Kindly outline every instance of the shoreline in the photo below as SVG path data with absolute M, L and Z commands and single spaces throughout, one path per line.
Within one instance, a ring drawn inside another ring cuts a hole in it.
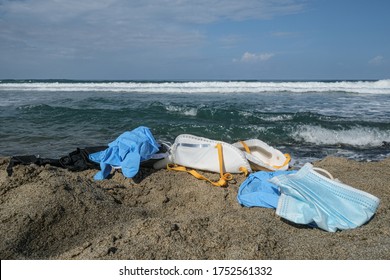
M 126 180 L 119 171 L 101 182 L 92 180 L 96 170 L 73 172 L 50 166 L 16 166 L 11 177 L 7 176 L 6 169 L 9 158 L 1 157 L 0 162 L 0 206 L 1 228 L 0 255 L 1 259 L 181 259 L 189 260 L 204 259 L 280 259 L 288 260 L 319 259 L 390 259 L 390 158 L 377 162 L 359 162 L 342 158 L 328 157 L 312 164 L 327 170 L 344 183 L 377 196 L 381 201 L 378 209 L 372 220 L 357 229 L 329 233 L 321 230 L 293 224 L 278 217 L 273 209 L 241 207 L 236 200 L 238 188 L 245 179 L 244 175 L 234 175 L 235 181 L 226 188 L 214 187 L 185 173 L 160 170 L 142 169 L 142 176 Z M 208 174 L 212 179 L 219 174 Z

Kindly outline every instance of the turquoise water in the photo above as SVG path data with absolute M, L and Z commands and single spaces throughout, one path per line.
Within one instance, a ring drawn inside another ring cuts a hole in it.
M 74 81 L 54 80 L 42 81 L 2 80 L 0 84 L 0 156 L 6 156 L 28 154 L 33 154 L 45 157 L 56 157 L 64 155 L 78 147 L 108 144 L 123 132 L 141 125 L 149 127 L 156 139 L 173 142 L 177 135 L 187 133 L 232 143 L 241 139 L 257 138 L 285 152 L 289 152 L 297 163 L 315 160 L 328 155 L 333 155 L 364 160 L 378 160 L 390 155 L 390 80 L 370 81 L 301 81 L 297 82 L 279 81 L 197 81 L 193 82 L 179 81 L 140 82 L 134 81 Z

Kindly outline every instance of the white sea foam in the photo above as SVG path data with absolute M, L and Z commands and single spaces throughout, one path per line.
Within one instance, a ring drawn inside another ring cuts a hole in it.
M 254 116 L 258 117 L 260 116 L 261 119 L 265 121 L 272 122 L 281 122 L 291 120 L 295 117 L 294 116 L 290 114 L 291 115 L 286 114 L 274 115 L 258 115 L 260 114 L 259 113 L 255 111 L 256 112 L 250 111 L 252 112 L 244 111 L 240 111 L 238 112 L 239 116 L 246 118 L 254 117 Z
M 299 127 L 296 131 L 292 133 L 293 138 L 304 142 L 322 145 L 337 145 L 341 144 L 345 145 L 349 145 L 357 147 L 378 147 L 383 145 L 383 142 L 390 142 L 390 130 L 382 131 L 378 129 L 374 128 L 370 128 L 358 126 L 350 129 L 340 130 L 334 130 L 328 129 L 318 126 L 302 125 L 304 126 Z
M 280 122 L 290 120 L 291 120 L 295 117 L 292 115 L 278 115 L 274 116 L 271 116 L 263 117 L 264 120 L 274 122 Z
M 174 112 L 182 115 L 189 116 L 196 116 L 198 112 L 198 109 L 196 108 L 181 107 L 181 106 L 168 105 L 165 107 L 167 111 L 172 112 Z
M 0 91 L 97 91 L 139 93 L 236 93 L 251 93 L 274 92 L 294 92 L 298 93 L 315 92 L 344 92 L 355 93 L 378 94 L 390 94 L 390 79 L 385 80 L 373 81 L 348 81 L 326 82 L 264 82 L 256 81 L 252 82 L 242 81 L 210 81 L 188 82 L 36 82 L 18 83 L 0 82 Z

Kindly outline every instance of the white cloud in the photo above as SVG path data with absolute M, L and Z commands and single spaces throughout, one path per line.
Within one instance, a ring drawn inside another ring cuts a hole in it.
M 90 0 L 59 0 L 55 1 L 35 0 L 25 0 L 23 1 L 6 1 L 0 4 L 0 14 L 4 15 L 0 22 L 0 46 L 1 53 L 1 45 L 14 45 L 18 43 L 20 48 L 26 50 L 24 46 L 47 51 L 53 50 L 59 54 L 62 48 L 67 49 L 71 48 L 82 51 L 110 51 L 127 50 L 131 48 L 139 48 L 143 49 L 154 48 L 162 48 L 189 47 L 197 45 L 204 41 L 204 35 L 194 28 L 186 28 L 172 21 L 159 1 L 144 1 L 104 0 L 100 1 Z
M 369 59 L 369 64 L 374 65 L 379 65 L 383 63 L 384 61 L 384 57 L 380 55 L 379 55 L 375 57 L 370 60 Z
M 239 36 L 233 34 L 227 29 L 209 32 L 207 24 L 228 22 L 269 19 L 281 16 L 303 12 L 307 0 L 248 0 L 242 1 L 230 0 L 83 0 L 0 0 L 0 60 L 12 61 L 10 57 L 15 60 L 24 59 L 40 65 L 44 60 L 57 61 L 77 61 L 90 58 L 92 62 L 116 58 L 133 62 L 139 60 L 151 62 L 154 58 L 166 61 L 170 59 L 198 57 L 207 52 L 205 46 L 221 45 L 225 49 L 235 47 L 243 41 Z M 263 55 L 256 60 L 267 60 L 267 54 Z
M 40 0 L 27 0 L 5 1 L 0 0 L 0 10 L 9 14 L 19 14 L 42 17 L 54 21 L 59 21 L 71 18 L 80 15 L 84 15 L 88 17 L 91 12 L 100 12 L 112 20 L 117 16 L 135 19 L 155 19 L 159 18 L 165 20 L 198 23 L 208 23 L 225 19 L 232 20 L 269 19 L 277 16 L 300 13 L 304 10 L 307 0 L 285 0 L 281 1 L 267 0 L 248 0 L 244 1 L 230 0 L 131 0 L 85 0 L 81 1 L 77 0 L 58 0 L 54 1 Z
M 239 21 L 257 19 L 269 19 L 278 16 L 298 13 L 303 11 L 305 0 L 286 0 L 282 1 L 264 0 L 248 0 L 244 1 L 230 0 L 199 0 L 195 1 L 191 0 L 184 0 L 178 1 L 166 0 L 159 2 L 161 6 L 166 8 L 165 12 L 171 15 L 172 18 L 180 21 L 198 23 L 208 23 L 223 20 L 230 20 Z
M 58 0 L 54 1 L 40 0 L 20 0 L 8 1 L 0 0 L 0 41 L 4 42 L 7 38 L 14 41 L 18 38 L 29 44 L 38 47 L 48 44 L 50 40 L 60 46 L 73 43 L 80 45 L 84 42 L 90 43 L 89 48 L 113 46 L 117 49 L 122 43 L 125 48 L 132 44 L 148 45 L 153 44 L 171 44 L 171 46 L 188 46 L 204 40 L 204 35 L 198 31 L 197 25 L 201 25 L 224 20 L 237 21 L 267 19 L 283 15 L 298 13 L 303 11 L 306 0 L 285 0 L 281 1 L 267 0 L 248 0 L 244 1 L 228 0 L 136 0 L 129 1 L 125 0 Z
M 275 54 L 273 53 L 255 53 L 245 52 L 240 59 L 234 59 L 233 61 L 235 62 L 250 63 L 266 61 L 272 58 Z

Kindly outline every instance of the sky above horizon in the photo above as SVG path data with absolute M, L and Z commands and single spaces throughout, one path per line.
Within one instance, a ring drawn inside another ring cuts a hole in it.
M 331 79 L 390 79 L 390 1 L 386 0 L 229 0 L 128 0 L 0 0 L 0 79 L 96 79 L 131 80 L 254 79 L 258 80 Z

